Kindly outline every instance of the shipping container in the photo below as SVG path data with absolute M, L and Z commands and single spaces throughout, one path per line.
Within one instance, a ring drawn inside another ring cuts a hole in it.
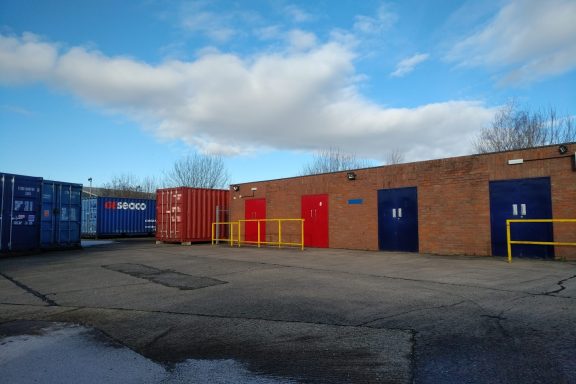
M 41 219 L 40 242 L 41 248 L 46 249 L 80 247 L 81 238 L 81 201 L 82 185 L 63 182 L 44 180 L 42 183 L 42 202 Z
M 40 218 L 41 200 L 42 178 L 2 173 L 0 173 L 0 192 L 1 196 L 0 209 L 0 252 L 11 252 L 35 250 L 39 248 L 40 242 Z
M 153 236 L 156 230 L 156 201 L 149 199 L 123 198 L 106 197 L 97 197 L 82 200 L 82 237 L 93 237 L 97 238 L 106 237 L 141 236 Z
M 185 187 L 157 189 L 157 223 L 156 240 L 164 242 L 190 243 L 211 241 L 212 223 L 216 221 L 217 209 L 220 217 L 218 221 L 226 221 L 221 218 L 227 213 L 229 205 L 229 190 L 204 189 Z

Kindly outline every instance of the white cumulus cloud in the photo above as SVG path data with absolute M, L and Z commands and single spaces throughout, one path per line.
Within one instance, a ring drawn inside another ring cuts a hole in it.
M 49 76 L 53 72 L 58 53 L 56 45 L 43 42 L 35 35 L 26 32 L 21 38 L 0 36 L 0 81 L 6 83 L 13 83 L 28 82 L 43 79 Z
M 421 63 L 425 61 L 429 58 L 429 54 L 416 54 L 412 56 L 402 60 L 397 64 L 395 71 L 391 73 L 391 76 L 396 77 L 401 77 L 413 71 L 416 66 Z
M 0 83 L 10 87 L 28 81 L 42 81 L 48 86 L 67 91 L 91 105 L 129 117 L 162 138 L 181 140 L 206 152 L 236 154 L 261 148 L 272 148 L 294 150 L 314 150 L 329 147 L 338 147 L 362 156 L 383 160 L 390 149 L 398 149 L 404 152 L 408 161 L 463 154 L 469 152 L 471 137 L 492 118 L 493 111 L 480 102 L 452 100 L 409 108 L 387 108 L 369 101 L 359 93 L 354 63 L 355 54 L 350 46 L 339 42 L 317 43 L 313 36 L 302 33 L 283 51 L 268 52 L 248 57 L 208 50 L 194 61 L 169 60 L 153 65 L 128 57 L 111 57 L 97 51 L 79 47 L 65 49 L 31 35 L 19 36 L 0 36 Z M 299 45 L 306 50 L 295 50 L 293 44 Z M 28 60 L 40 53 L 33 64 Z
M 457 42 L 448 53 L 447 59 L 463 66 L 472 67 L 482 66 L 502 71 L 501 80 L 502 84 L 515 84 L 530 83 L 548 77 L 565 73 L 576 68 L 576 0 L 512 0 L 507 3 L 483 28 Z

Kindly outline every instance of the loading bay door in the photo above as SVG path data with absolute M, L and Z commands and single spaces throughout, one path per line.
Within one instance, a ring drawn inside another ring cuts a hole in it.
M 378 222 L 379 244 L 380 250 L 391 251 L 418 252 L 419 248 L 418 233 L 418 220 L 417 187 L 406 187 L 408 188 L 388 189 L 378 190 Z
M 304 245 L 307 247 L 328 248 L 328 195 L 323 194 L 321 195 L 303 195 L 301 201 L 302 217 L 304 220 Z
M 506 231 L 506 219 L 552 219 L 552 212 L 550 178 L 545 178 L 536 178 L 498 181 L 491 181 L 489 185 L 490 193 L 490 210 L 491 224 L 492 254 L 496 256 L 507 256 Z M 511 228 L 511 239 L 522 241 L 553 241 L 553 230 L 552 223 L 512 223 Z M 534 245 L 514 244 L 512 248 L 512 257 L 519 257 L 554 258 L 554 247 L 547 245 Z
M 266 199 L 251 199 L 249 200 L 245 200 L 245 219 L 266 219 Z M 252 242 L 256 243 L 258 240 L 258 226 L 260 226 L 260 241 L 266 241 L 266 222 L 246 222 L 244 230 L 244 238 L 246 242 Z

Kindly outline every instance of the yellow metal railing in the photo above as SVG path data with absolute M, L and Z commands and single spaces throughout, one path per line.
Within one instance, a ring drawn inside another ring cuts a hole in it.
M 271 245 L 280 247 L 283 246 L 297 246 L 304 250 L 304 219 L 296 218 L 283 218 L 281 219 L 242 219 L 238 221 L 239 225 L 238 230 L 238 244 L 240 247 L 242 243 L 251 244 L 255 244 L 259 247 L 262 245 Z M 282 224 L 287 222 L 300 222 L 300 242 L 286 242 L 282 240 Z M 270 222 L 278 222 L 278 241 L 268 241 L 261 239 L 261 223 L 267 223 Z M 258 227 L 257 234 L 257 241 L 250 241 L 242 240 L 241 231 L 242 225 L 249 222 L 256 222 Z
M 234 226 L 237 226 L 238 230 L 237 232 L 239 233 L 239 223 L 237 222 L 213 222 L 212 225 L 211 231 L 212 245 L 216 244 L 219 241 L 225 241 L 229 243 L 231 247 L 232 246 L 234 245 Z M 229 231 L 229 237 L 224 238 L 216 235 L 216 226 L 218 225 L 224 225 L 228 226 Z
M 304 250 L 304 219 L 294 218 L 284 218 L 280 219 L 243 219 L 233 222 L 212 222 L 212 243 L 213 245 L 220 241 L 227 241 L 232 247 L 236 242 L 239 248 L 243 244 L 255 244 L 259 247 L 262 245 L 271 245 L 280 247 L 285 246 L 297 246 Z M 288 222 L 299 222 L 300 236 L 300 242 L 288 241 L 283 241 L 283 224 Z M 262 239 L 261 226 L 262 223 L 268 223 L 271 222 L 278 222 L 277 231 L 277 241 L 273 241 Z M 242 240 L 242 234 L 241 232 L 242 224 L 251 223 L 257 223 L 257 241 L 252 241 Z M 225 238 L 217 238 L 216 231 L 216 225 L 228 225 L 230 236 Z M 234 226 L 238 229 L 234 232 Z
M 512 261 L 512 245 L 515 244 L 547 245 L 572 246 L 576 246 L 576 242 L 551 242 L 531 241 L 511 240 L 511 223 L 576 223 L 576 219 L 507 219 L 506 222 L 507 240 L 508 262 L 511 263 Z

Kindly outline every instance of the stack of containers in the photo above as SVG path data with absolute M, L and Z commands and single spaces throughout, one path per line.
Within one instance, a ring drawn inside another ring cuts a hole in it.
M 82 236 L 98 238 L 105 237 L 142 236 L 153 236 L 156 230 L 156 201 L 151 199 L 124 198 L 108 197 L 96 197 L 82 200 Z
M 160 242 L 171 242 L 189 245 L 193 242 L 207 242 L 212 240 L 212 223 L 216 221 L 216 211 L 223 212 L 229 210 L 229 190 L 223 190 L 184 187 L 157 189 L 157 224 L 156 239 Z

